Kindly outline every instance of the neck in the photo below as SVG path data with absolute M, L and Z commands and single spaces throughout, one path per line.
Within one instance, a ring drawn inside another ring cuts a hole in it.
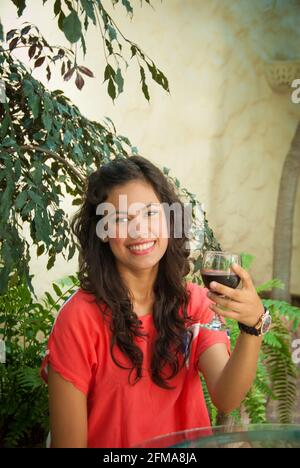
M 158 269 L 158 265 L 152 268 L 134 271 L 119 265 L 118 268 L 120 274 L 122 278 L 129 290 L 130 297 L 134 305 L 143 307 L 148 306 L 154 302 L 154 285 L 157 274 Z

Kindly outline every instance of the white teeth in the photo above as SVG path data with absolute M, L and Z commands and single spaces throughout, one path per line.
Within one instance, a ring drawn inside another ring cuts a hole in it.
M 155 241 L 152 242 L 140 245 L 132 246 L 129 247 L 130 250 L 135 250 L 142 251 L 148 249 L 154 245 Z

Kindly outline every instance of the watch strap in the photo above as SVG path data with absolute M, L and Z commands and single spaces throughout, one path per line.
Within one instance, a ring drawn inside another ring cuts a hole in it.
M 259 319 L 255 326 L 251 327 L 246 325 L 239 322 L 238 321 L 238 325 L 240 330 L 241 331 L 254 336 L 261 336 L 261 327 L 259 328 L 257 328 L 260 323 L 262 323 L 262 320 L 267 311 L 266 307 L 264 305 L 264 312 Z

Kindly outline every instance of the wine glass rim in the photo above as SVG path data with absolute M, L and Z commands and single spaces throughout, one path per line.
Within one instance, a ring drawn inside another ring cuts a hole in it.
M 216 255 L 228 255 L 240 257 L 240 254 L 235 253 L 228 251 L 214 251 L 208 250 L 204 252 L 204 254 L 209 253 Z

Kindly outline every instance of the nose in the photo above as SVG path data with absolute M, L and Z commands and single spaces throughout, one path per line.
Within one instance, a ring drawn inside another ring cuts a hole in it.
M 150 231 L 149 233 L 149 228 L 148 221 L 146 220 L 140 220 L 137 222 L 133 222 L 129 223 L 128 231 L 128 235 L 135 240 L 140 241 L 144 241 L 148 239 L 156 239 L 156 238 Z

